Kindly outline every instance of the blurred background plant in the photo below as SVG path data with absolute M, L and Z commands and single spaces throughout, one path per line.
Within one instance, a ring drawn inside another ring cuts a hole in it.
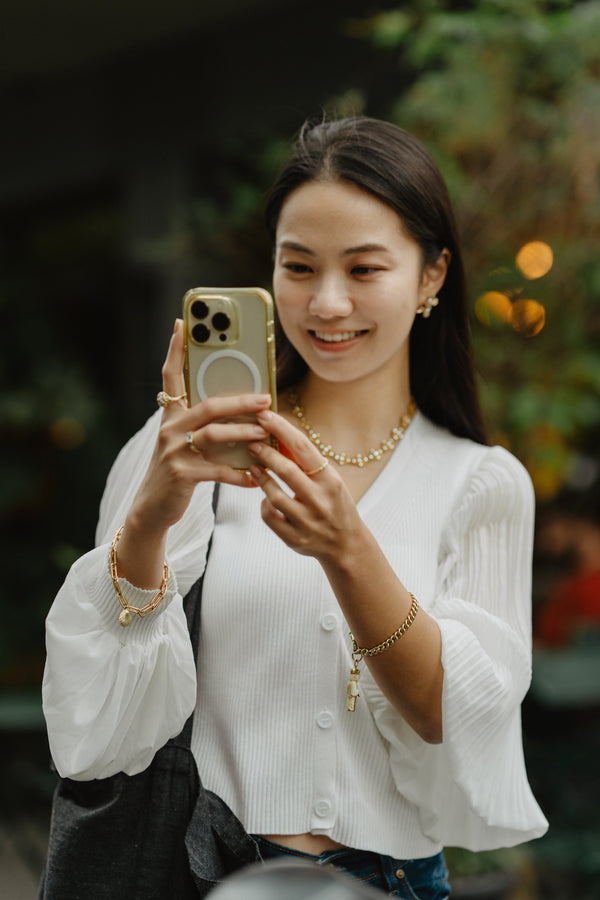
M 598 477 L 600 413 L 600 0 L 427 0 L 332 3 L 229 0 L 219 11 L 176 0 L 169 7 L 132 0 L 117 4 L 89 2 L 84 19 L 72 18 L 72 0 L 62 0 L 35 30 L 33 3 L 12 3 L 3 40 L 0 82 L 10 139 L 0 149 L 0 304 L 3 315 L 0 496 L 5 554 L 0 637 L 0 723 L 5 735 L 0 797 L 8 810 L 27 797 L 47 811 L 49 783 L 41 772 L 47 756 L 39 710 L 44 615 L 70 564 L 91 546 L 103 483 L 117 450 L 153 410 L 162 358 L 183 291 L 195 284 L 270 284 L 270 248 L 262 223 L 263 192 L 287 153 L 290 138 L 307 115 L 364 113 L 389 119 L 419 136 L 433 152 L 448 182 L 462 231 L 471 286 L 473 332 L 486 414 L 495 440 L 508 447 L 528 466 L 541 510 L 567 489 L 582 491 Z M 571 733 L 558 733 L 555 710 L 546 711 L 535 699 L 525 709 L 525 734 L 532 781 L 554 826 L 530 851 L 539 864 L 538 882 L 520 897 L 600 897 L 600 839 L 590 785 L 598 786 L 589 761 L 600 745 L 598 719 L 588 708 L 559 710 Z M 536 567 L 536 602 L 541 603 L 555 569 Z
M 356 24 L 355 28 L 383 48 L 396 50 L 415 77 L 410 87 L 391 103 L 392 119 L 423 138 L 435 153 L 450 185 L 466 247 L 467 269 L 472 279 L 475 317 L 474 330 L 486 409 L 499 441 L 510 446 L 528 466 L 540 500 L 554 496 L 570 475 L 576 453 L 593 451 L 600 422 L 600 256 L 600 113 L 600 17 L 597 3 L 539 2 L 535 0 L 483 0 L 451 9 L 448 4 L 424 1 L 405 9 L 384 12 Z

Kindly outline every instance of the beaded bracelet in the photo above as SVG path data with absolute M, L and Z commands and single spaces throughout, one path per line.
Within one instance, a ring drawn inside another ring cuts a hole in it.
M 132 614 L 136 614 L 141 618 L 150 614 L 158 607 L 166 595 L 170 571 L 168 564 L 164 561 L 163 570 L 163 578 L 159 589 L 150 602 L 142 607 L 135 607 L 130 605 L 121 591 L 117 566 L 117 547 L 124 525 L 117 532 L 112 542 L 109 557 L 109 568 L 112 584 L 122 609 L 118 621 L 121 626 L 128 627 L 132 620 Z
M 409 592 L 412 602 L 408 615 L 397 630 L 388 638 L 371 649 L 359 648 L 353 634 L 350 631 L 350 637 L 353 645 L 352 656 L 353 666 L 351 670 L 347 690 L 347 711 L 356 711 L 356 701 L 359 695 L 358 682 L 360 672 L 358 666 L 365 656 L 371 657 L 379 654 L 388 649 L 401 638 L 411 626 L 416 616 L 419 607 L 419 603 L 413 594 Z

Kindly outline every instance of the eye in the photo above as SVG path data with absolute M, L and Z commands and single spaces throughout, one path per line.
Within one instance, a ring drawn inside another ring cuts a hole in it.
M 361 265 L 357 265 L 352 268 L 351 272 L 353 275 L 364 276 L 373 274 L 384 270 L 379 266 Z
M 282 267 L 294 274 L 304 274 L 308 273 L 312 271 L 310 267 L 306 264 L 300 263 L 284 263 Z

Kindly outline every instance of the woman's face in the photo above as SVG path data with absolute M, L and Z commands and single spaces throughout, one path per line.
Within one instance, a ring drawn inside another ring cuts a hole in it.
M 314 374 L 328 381 L 345 382 L 380 375 L 397 379 L 408 376 L 408 338 L 417 308 L 441 288 L 447 269 L 445 253 L 435 264 L 424 268 L 420 246 L 405 232 L 399 217 L 390 207 L 356 186 L 347 182 L 313 181 L 303 185 L 291 193 L 283 204 L 277 226 L 274 277 L 274 292 L 280 320 L 287 337 Z

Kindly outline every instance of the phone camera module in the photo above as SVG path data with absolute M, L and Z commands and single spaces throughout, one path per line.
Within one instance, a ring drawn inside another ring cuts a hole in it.
M 210 335 L 210 330 L 203 324 L 199 324 L 194 326 L 192 330 L 192 336 L 195 342 L 199 344 L 205 343 L 209 339 Z
M 217 312 L 212 318 L 212 324 L 215 329 L 220 332 L 226 331 L 230 326 L 231 322 L 230 318 L 226 313 L 222 312 Z
M 203 301 L 197 300 L 192 303 L 191 308 L 191 312 L 195 319 L 204 319 L 208 315 L 209 311 L 208 305 Z

